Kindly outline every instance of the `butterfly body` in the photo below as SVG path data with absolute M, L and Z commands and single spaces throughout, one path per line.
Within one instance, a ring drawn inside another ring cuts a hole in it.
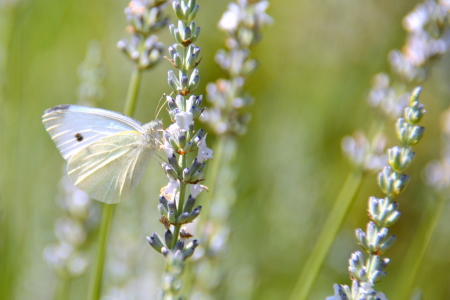
M 118 113 L 102 109 L 71 105 L 60 105 L 44 111 L 43 123 L 63 157 L 67 160 L 67 168 L 69 176 L 76 185 L 94 199 L 110 204 L 117 203 L 130 195 L 139 182 L 153 153 L 158 148 L 162 125 L 161 121 L 153 121 L 144 125 L 132 118 Z

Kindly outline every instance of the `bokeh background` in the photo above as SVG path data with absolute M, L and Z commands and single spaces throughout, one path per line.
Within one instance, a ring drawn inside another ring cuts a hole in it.
M 230 268 L 229 278 L 217 295 L 217 299 L 235 299 L 230 291 L 248 283 L 233 280 L 243 264 L 252 270 L 252 299 L 284 299 L 289 296 L 321 226 L 351 168 L 341 153 L 341 139 L 360 128 L 366 129 L 377 111 L 367 105 L 366 96 L 373 75 L 381 71 L 389 71 L 387 52 L 404 44 L 405 33 L 400 21 L 419 1 L 406 0 L 322 1 L 285 0 L 272 2 L 268 12 L 274 19 L 273 25 L 264 29 L 264 38 L 253 53 L 262 65 L 249 81 L 248 90 L 256 99 L 249 111 L 253 116 L 247 132 L 239 141 L 237 193 L 238 199 L 231 218 L 230 254 L 224 260 Z M 2 0 L 0 4 L 1 161 L 0 220 L 0 299 L 52 299 L 58 277 L 42 257 L 44 248 L 55 241 L 54 226 L 60 212 L 55 200 L 64 162 L 41 123 L 41 117 L 45 109 L 59 104 L 76 103 L 79 81 L 77 69 L 85 57 L 88 43 L 96 39 L 101 46 L 105 68 L 104 95 L 99 107 L 117 111 L 122 111 L 132 65 L 116 47 L 117 40 L 127 36 L 123 11 L 128 2 L 124 0 Z M 423 221 L 424 211 L 436 201 L 435 193 L 423 182 L 423 170 L 427 163 L 441 156 L 440 117 L 449 104 L 449 57 L 445 56 L 434 64 L 430 77 L 424 84 L 421 99 L 429 111 L 422 124 L 427 128 L 426 136 L 416 149 L 417 158 L 407 173 L 412 177 L 408 190 L 398 198 L 403 217 L 391 230 L 399 238 L 387 255 L 391 260 L 388 275 L 377 287 L 388 296 L 398 287 L 398 271 L 409 266 L 402 264 Z M 133 198 L 118 207 L 112 230 L 111 253 L 131 250 L 135 259 L 131 273 L 147 274 L 150 279 L 139 299 L 153 299 L 164 268 L 163 259 L 148 246 L 144 237 L 155 231 L 162 233 L 157 211 L 158 193 L 167 180 L 154 160 Z M 310 299 L 322 299 L 333 294 L 333 283 L 349 284 L 347 261 L 352 252 L 359 249 L 353 234 L 355 228 L 365 228 L 367 221 L 366 209 L 368 195 L 381 196 L 374 174 L 366 179 L 317 280 Z M 446 206 L 429 246 L 415 285 L 422 290 L 427 299 L 450 299 L 450 225 Z M 215 52 L 222 46 L 224 37 L 216 25 L 227 5 L 227 1 L 199 0 L 201 8 L 197 21 L 202 30 L 198 44 L 202 49 L 203 60 L 200 66 L 201 85 L 198 92 L 204 94 L 205 84 L 224 75 L 214 63 Z M 170 93 L 166 77 L 170 64 L 164 60 L 153 71 L 145 72 L 135 118 L 145 123 L 154 119 L 158 101 L 163 93 Z M 89 272 L 73 282 L 69 299 L 84 299 L 89 276 Z M 394 124 L 386 124 L 391 146 L 397 144 L 392 130 Z M 165 45 L 173 43 L 166 29 L 160 36 Z M 164 109 L 160 116 L 169 124 Z M 130 242 L 117 242 L 121 238 Z

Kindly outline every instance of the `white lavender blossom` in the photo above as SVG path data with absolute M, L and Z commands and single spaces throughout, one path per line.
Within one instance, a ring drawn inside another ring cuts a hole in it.
M 220 29 L 228 33 L 229 37 L 226 43 L 231 49 L 243 44 L 248 47 L 261 39 L 261 34 L 260 30 L 263 25 L 272 23 L 272 18 L 265 13 L 269 5 L 269 1 L 260 1 L 238 0 L 237 3 L 231 3 L 228 5 L 228 9 L 223 15 L 218 25 Z
M 55 270 L 58 274 L 64 278 L 69 278 L 76 277 L 84 273 L 88 265 L 88 255 L 82 249 L 85 245 L 88 236 L 93 229 L 93 225 L 97 222 L 98 216 L 96 209 L 92 205 L 91 201 L 87 195 L 76 187 L 67 176 L 64 176 L 60 184 L 60 194 L 58 197 L 58 203 L 62 209 L 63 215 L 55 222 L 55 235 L 58 239 L 58 243 L 47 246 L 44 250 L 44 258 Z
M 363 300 L 369 299 L 378 300 L 388 300 L 386 296 L 383 293 L 377 292 L 372 288 L 374 284 L 366 283 L 359 285 L 358 281 L 354 281 L 351 289 L 347 286 L 342 286 L 335 283 L 334 288 L 335 293 L 334 296 L 328 297 L 327 296 L 326 300 L 352 300 L 350 299 Z
M 172 2 L 173 9 L 178 19 L 177 25 L 172 24 L 168 27 L 176 43 L 169 47 L 169 60 L 178 70 L 177 74 L 172 71 L 168 71 L 168 84 L 176 94 L 175 98 L 166 96 L 170 117 L 173 123 L 163 132 L 163 148 L 167 155 L 167 161 L 162 163 L 162 168 L 169 180 L 168 186 L 162 187 L 159 202 L 158 209 L 161 215 L 160 221 L 166 230 L 163 238 L 156 233 L 147 238 L 150 245 L 158 252 L 164 255 L 166 259 L 166 272 L 163 278 L 163 284 L 161 294 L 161 299 L 179 299 L 179 295 L 182 284 L 181 276 L 184 269 L 184 261 L 193 255 L 199 244 L 198 240 L 189 241 L 193 236 L 186 230 L 185 225 L 194 221 L 200 214 L 202 207 L 197 205 L 196 200 L 202 190 L 207 188 L 199 183 L 204 180 L 204 172 L 206 168 L 208 159 L 212 159 L 213 153 L 206 145 L 206 134 L 203 129 L 195 130 L 195 121 L 203 111 L 202 104 L 202 96 L 193 95 L 199 84 L 199 72 L 196 68 L 200 61 L 200 48 L 193 45 L 200 33 L 200 29 L 193 20 L 194 20 L 199 8 L 195 0 L 181 0 Z
M 426 75 L 425 63 L 436 57 L 441 55 L 448 51 L 450 41 L 447 28 L 443 25 L 447 20 L 450 6 L 446 1 L 440 1 L 428 0 L 423 3 L 417 5 L 416 8 L 403 19 L 403 26 L 407 32 L 406 43 L 402 49 L 402 51 L 394 50 L 389 54 L 389 60 L 394 71 L 407 82 L 423 80 Z
M 426 79 L 428 74 L 431 63 L 447 52 L 450 46 L 450 34 L 448 30 L 448 26 L 450 10 L 450 6 L 448 1 L 425 0 L 423 3 L 417 5 L 414 10 L 407 15 L 403 20 L 403 26 L 407 32 L 406 42 L 400 50 L 392 50 L 388 56 L 392 71 L 392 76 L 382 73 L 375 75 L 373 81 L 371 89 L 368 94 L 368 99 L 369 105 L 379 108 L 389 119 L 394 120 L 401 116 L 403 106 L 407 105 L 409 97 L 407 90 L 411 84 L 415 84 Z
M 441 56 L 448 50 L 450 40 L 448 31 L 449 1 L 426 0 L 421 4 L 417 5 L 414 10 L 403 19 L 403 25 L 407 33 L 406 41 L 401 50 L 392 50 L 388 56 L 392 72 L 391 76 L 384 73 L 380 73 L 374 76 L 372 86 L 367 98 L 370 105 L 379 109 L 387 119 L 394 120 L 400 117 L 403 109 L 407 104 L 408 99 L 415 97 L 407 91 L 411 85 L 426 79 L 432 61 Z M 380 199 L 370 196 L 369 203 L 369 212 L 372 222 L 368 224 L 367 234 L 361 230 L 357 230 L 357 238 L 365 250 L 369 252 L 372 258 L 378 256 L 391 245 L 394 239 L 387 241 L 387 230 L 381 230 L 381 226 L 388 227 L 395 223 L 400 216 L 397 203 L 391 201 L 391 198 L 398 196 L 404 189 L 409 181 L 409 177 L 401 173 L 408 167 L 415 156 L 410 147 L 404 148 L 405 144 L 413 145 L 420 139 L 423 133 L 423 128 L 413 125 L 401 117 L 397 123 L 397 133 L 404 147 L 392 147 L 388 152 L 388 164 L 379 175 L 379 184 L 386 197 Z M 361 151 L 357 151 L 356 142 L 352 143 L 347 139 L 343 141 L 344 151 L 355 161 L 363 161 Z M 366 282 L 369 275 L 364 268 L 351 268 L 351 273 L 357 281 L 358 276 L 363 276 Z M 384 270 L 372 275 L 378 280 L 385 275 Z M 416 114 L 423 115 L 422 109 L 414 108 Z M 353 298 L 341 298 L 344 299 L 360 299 L 353 293 Z M 335 299 L 341 299 L 335 291 Z M 429 170 L 440 169 L 429 166 Z M 415 136 L 416 141 L 412 140 L 410 136 Z M 411 115 L 411 107 L 407 113 Z M 351 258 L 350 265 L 353 263 Z M 434 173 L 429 171 L 428 174 Z
M 405 299 L 412 295 L 410 299 L 422 299 L 421 290 L 415 287 L 425 255 L 429 250 L 431 241 L 438 225 L 443 218 L 442 216 L 445 212 L 445 208 L 448 202 L 448 194 L 450 186 L 450 108 L 442 113 L 441 122 L 441 128 L 443 140 L 441 159 L 432 161 L 427 164 L 423 173 L 425 181 L 434 190 L 434 194 L 428 199 L 423 221 L 418 229 L 414 234 L 414 238 L 408 248 L 403 261 L 403 266 L 397 276 L 397 280 L 396 285 L 403 287 L 400 289 L 396 289 L 393 299 Z
M 395 236 L 389 235 L 388 227 L 396 223 L 400 216 L 398 202 L 391 201 L 405 190 L 410 178 L 403 173 L 410 165 L 415 155 L 411 148 L 423 138 L 424 128 L 417 125 L 425 113 L 424 105 L 419 102 L 418 98 L 421 88 L 416 88 L 412 93 L 409 104 L 404 111 L 404 117 L 398 119 L 396 125 L 396 133 L 402 145 L 388 149 L 388 163 L 378 175 L 378 184 L 385 196 L 384 198 L 369 197 L 368 210 L 370 221 L 365 232 L 361 229 L 356 229 L 356 236 L 358 243 L 369 257 L 365 258 L 362 252 L 358 251 L 352 254 L 349 260 L 349 270 L 353 283 L 351 289 L 347 286 L 335 285 L 335 295 L 326 299 L 330 300 L 368 300 L 387 299 L 384 295 L 374 290 L 374 284 L 380 281 L 386 274 L 385 270 L 390 261 L 388 258 L 381 258 L 385 251 L 391 247 L 395 240 Z
M 367 99 L 370 106 L 378 108 L 384 115 L 393 120 L 401 116 L 403 109 L 407 104 L 410 95 L 403 89 L 396 89 L 391 86 L 391 81 L 389 75 L 384 73 L 379 73 L 374 76 L 371 89 L 369 92 Z
M 244 85 L 247 81 L 248 76 L 250 75 L 257 69 L 258 63 L 255 59 L 250 58 L 251 53 L 250 47 L 255 45 L 262 37 L 261 30 L 261 26 L 272 23 L 272 18 L 268 16 L 265 12 L 269 5 L 269 1 L 254 1 L 240 0 L 235 3 L 230 3 L 227 10 L 223 15 L 219 23 L 219 28 L 227 34 L 226 46 L 227 50 L 219 50 L 216 55 L 215 59 L 221 68 L 228 73 L 229 79 L 219 79 L 214 83 L 209 83 L 207 86 L 208 101 L 213 105 L 208 111 L 202 114 L 202 120 L 209 124 L 216 134 L 220 135 L 231 134 L 244 134 L 246 131 L 246 124 L 250 119 L 250 115 L 242 112 L 244 108 L 249 106 L 253 102 L 253 98 L 244 92 Z
M 385 149 L 386 141 L 386 135 L 379 133 L 370 141 L 369 140 L 362 131 L 358 130 L 351 136 L 344 137 L 342 141 L 342 148 L 344 153 L 355 167 L 360 168 L 365 171 L 374 172 L 379 171 L 387 162 L 387 155 L 383 154 Z
M 132 36 L 129 41 L 122 39 L 117 43 L 117 47 L 121 50 L 133 61 L 140 70 L 151 68 L 161 60 L 164 47 L 158 40 L 157 36 L 153 34 L 167 25 L 168 19 L 164 14 L 164 10 L 168 2 L 167 0 L 132 0 L 126 8 L 125 13 L 129 26 L 127 27 L 128 31 Z
M 403 24 L 409 33 L 405 44 L 401 51 L 397 50 L 392 51 L 389 56 L 392 71 L 390 75 L 383 73 L 379 73 L 374 76 L 371 88 L 368 93 L 367 100 L 370 106 L 375 107 L 381 112 L 382 116 L 390 122 L 400 117 L 411 96 L 409 90 L 419 81 L 426 79 L 428 65 L 445 52 L 444 47 L 435 47 L 437 43 L 448 43 L 448 1 L 425 0 L 425 4 L 417 6 L 415 11 L 420 11 L 421 16 L 406 17 Z M 344 153 L 350 160 L 354 167 L 352 171 L 348 176 L 335 203 L 331 209 L 325 222 L 326 226 L 319 234 L 313 250 L 309 256 L 295 286 L 291 299 L 307 299 L 320 269 L 344 219 L 356 197 L 366 171 L 376 171 L 385 158 L 374 156 L 374 151 L 378 151 L 385 146 L 383 142 L 377 145 L 376 139 L 371 139 L 383 133 L 384 123 L 378 120 L 369 125 L 372 133 L 368 138 L 355 137 L 345 137 L 342 142 Z M 392 183 L 396 173 L 387 168 L 383 174 L 383 186 L 389 187 Z M 390 160 L 403 152 L 396 148 L 387 153 Z M 396 186 L 398 194 L 404 186 Z M 439 7 L 438 12 L 433 9 L 422 9 L 426 7 L 431 8 Z M 402 121 L 398 127 L 405 125 Z M 406 179 L 399 181 L 404 184 Z M 439 48 L 439 51 L 429 50 Z M 421 61 L 416 57 L 422 56 Z M 370 140 L 370 147 L 366 140 Z M 440 40 L 435 43 L 436 39 Z

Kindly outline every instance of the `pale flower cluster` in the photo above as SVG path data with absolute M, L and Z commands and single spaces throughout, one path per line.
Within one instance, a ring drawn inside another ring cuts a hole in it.
M 80 250 L 85 244 L 89 231 L 89 222 L 96 222 L 91 218 L 94 216 L 91 201 L 87 195 L 76 187 L 66 175 L 61 181 L 60 186 L 60 193 L 58 201 L 65 215 L 57 220 L 55 224 L 55 234 L 58 240 L 56 244 L 48 245 L 44 250 L 43 255 L 45 260 L 54 267 L 57 272 L 66 276 L 73 277 L 78 276 L 84 273 L 89 264 L 86 253 Z
M 228 5 L 228 9 L 223 15 L 221 19 L 218 24 L 219 28 L 227 32 L 235 32 L 238 28 L 239 24 L 245 24 L 248 28 L 255 27 L 261 28 L 260 27 L 265 24 L 272 24 L 272 18 L 268 15 L 265 12 L 269 6 L 269 1 L 261 1 L 252 6 L 252 12 L 248 11 L 249 6 L 248 4 L 249 0 L 238 0 L 237 3 L 231 3 Z
M 367 99 L 370 106 L 378 108 L 384 115 L 393 120 L 396 119 L 402 115 L 404 107 L 408 105 L 409 93 L 402 91 L 398 91 L 391 86 L 390 79 L 388 75 L 384 73 L 379 73 L 374 76 L 371 89 L 370 90 Z
M 441 29 L 449 16 L 449 9 L 450 11 L 449 1 L 441 1 L 429 0 L 416 6 L 416 8 L 404 18 L 403 25 L 408 34 L 405 44 L 401 51 L 397 50 L 393 50 L 389 55 L 389 59 L 393 69 L 401 78 L 408 82 L 415 80 L 418 81 L 423 80 L 427 73 L 423 68 L 424 64 L 434 57 L 444 54 L 449 49 L 450 41 L 447 32 Z
M 174 109 L 173 114 L 175 122 L 170 125 L 166 130 L 166 134 L 162 144 L 162 148 L 169 159 L 173 157 L 175 150 L 170 142 L 170 138 L 175 138 L 178 140 L 186 135 L 188 131 L 192 130 L 194 123 L 194 114 L 189 111 L 183 111 L 178 109 Z M 196 163 L 202 163 L 209 159 L 213 159 L 213 150 L 207 147 L 206 141 L 207 135 L 206 134 L 200 138 L 196 139 L 198 149 L 198 154 L 196 158 Z M 165 196 L 168 199 L 174 199 L 175 196 L 180 186 L 179 180 L 167 174 L 169 181 L 168 185 L 167 185 L 161 189 L 161 195 Z M 196 198 L 202 190 L 208 189 L 203 185 L 197 183 L 190 185 L 192 197 Z M 203 175 L 200 175 L 199 180 L 203 179 Z M 191 103 L 191 108 L 195 104 Z
M 374 283 L 363 283 L 359 284 L 357 281 L 353 281 L 352 289 L 353 293 L 352 294 L 348 286 L 344 286 L 336 284 L 334 286 L 334 295 L 325 299 L 327 300 L 388 300 L 386 296 L 383 293 L 377 292 L 373 289 Z
M 387 164 L 387 157 L 384 152 L 387 140 L 384 134 L 377 134 L 372 140 L 369 140 L 362 131 L 358 130 L 351 136 L 344 137 L 342 141 L 342 148 L 344 153 L 353 164 L 361 168 L 365 171 L 378 172 L 385 165 Z

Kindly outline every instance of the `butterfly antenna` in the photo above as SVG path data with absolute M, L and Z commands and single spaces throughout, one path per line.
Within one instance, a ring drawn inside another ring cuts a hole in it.
M 156 120 L 158 116 L 164 106 L 164 104 L 162 104 L 160 108 L 157 111 L 156 116 L 155 114 L 155 118 Z M 161 101 L 166 95 L 165 92 L 160 99 L 159 99 L 157 107 L 160 105 Z M 172 96 L 174 93 L 175 92 L 171 92 L 169 96 Z
M 161 101 L 165 96 L 166 94 L 164 93 L 160 98 L 157 105 L 157 111 L 155 115 L 155 119 L 157 119 L 158 116 L 164 105 L 162 105 L 160 106 Z M 158 108 L 159 106 L 159 110 Z

